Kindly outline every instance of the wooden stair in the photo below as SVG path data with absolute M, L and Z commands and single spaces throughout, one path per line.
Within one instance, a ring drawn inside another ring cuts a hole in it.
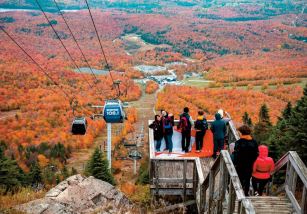
M 293 207 L 290 201 L 285 197 L 261 196 L 257 196 L 259 197 L 248 197 L 246 198 L 250 199 L 254 207 L 256 214 L 286 214 L 294 213 Z
M 260 196 L 256 197 L 247 197 L 247 199 L 250 199 L 253 206 L 256 214 L 293 214 L 295 213 L 293 207 L 291 203 L 288 199 L 283 196 L 281 197 L 263 196 Z M 238 202 L 236 199 L 235 204 L 234 212 L 231 214 L 238 214 Z M 223 212 L 225 214 L 227 213 L 227 205 L 225 202 Z

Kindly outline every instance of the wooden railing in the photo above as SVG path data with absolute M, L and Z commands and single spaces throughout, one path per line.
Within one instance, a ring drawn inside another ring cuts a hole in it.
M 205 204 L 204 197 L 205 199 L 204 192 L 203 184 L 204 182 L 204 177 L 202 168 L 201 163 L 199 158 L 196 158 L 194 164 L 194 171 L 195 173 L 193 175 L 193 192 L 196 202 L 198 210 L 198 213 L 203 213 L 204 211 Z
M 223 213 L 226 209 L 228 214 L 234 213 L 235 207 L 235 203 L 238 202 L 237 213 L 246 213 L 251 214 L 255 213 L 254 207 L 249 199 L 245 197 L 240 181 L 231 159 L 228 151 L 222 150 L 220 155 L 215 161 L 204 181 L 200 186 L 201 193 L 199 193 L 201 197 L 200 201 L 196 200 L 197 204 L 199 201 L 199 213 Z M 227 203 L 227 206 L 223 206 L 224 199 Z
M 271 174 L 273 178 L 272 181 L 273 181 L 269 192 L 273 195 L 278 195 L 284 191 L 291 202 L 291 203 L 297 214 L 298 213 L 303 213 L 301 214 L 307 213 L 307 169 L 303 162 L 295 151 L 290 151 L 282 157 L 276 164 L 275 169 Z M 286 166 L 285 180 L 283 185 L 282 185 L 274 191 L 272 187 L 275 187 L 274 182 L 274 176 L 276 177 L 279 171 Z M 301 181 L 302 185 L 302 190 L 297 191 L 297 181 L 298 177 Z M 300 200 L 297 200 L 299 196 Z M 297 193 L 302 193 L 300 194 Z

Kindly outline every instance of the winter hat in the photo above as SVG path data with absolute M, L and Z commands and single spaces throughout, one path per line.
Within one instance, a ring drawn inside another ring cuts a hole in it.
M 220 117 L 223 118 L 223 115 L 224 113 L 222 109 L 219 109 L 217 113 L 218 113 L 222 116 Z

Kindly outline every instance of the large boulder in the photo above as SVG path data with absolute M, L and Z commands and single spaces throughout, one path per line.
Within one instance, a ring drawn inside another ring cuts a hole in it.
M 132 213 L 133 205 L 124 194 L 108 183 L 93 177 L 84 177 L 79 174 L 70 177 L 53 188 L 48 192 L 46 194 L 44 198 L 36 200 L 17 206 L 16 209 L 26 213 L 37 214 L 59 214 L 82 213 L 101 213 L 105 214 L 112 213 Z

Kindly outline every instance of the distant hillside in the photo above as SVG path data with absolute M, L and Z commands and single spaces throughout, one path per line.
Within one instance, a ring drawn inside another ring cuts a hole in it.
M 258 13 L 262 13 L 272 15 L 276 15 L 292 13 L 302 13 L 305 7 L 304 5 L 304 1 L 296 0 L 278 0 L 280 1 L 272 0 L 239 0 L 235 1 L 231 0 L 128 0 L 89 0 L 89 4 L 94 8 L 118 8 L 131 10 L 132 9 L 143 10 L 149 12 L 153 12 L 154 9 L 161 9 L 174 6 L 187 7 L 213 8 L 230 7 L 236 7 L 239 5 L 247 5 L 260 7 Z M 35 0 L 0 0 L 0 8 L 25 9 L 38 9 Z M 76 0 L 57 0 L 57 1 L 63 9 L 82 9 L 86 6 L 84 1 Z M 51 11 L 55 11 L 54 4 L 53 0 L 40 0 L 40 2 L 46 10 Z

